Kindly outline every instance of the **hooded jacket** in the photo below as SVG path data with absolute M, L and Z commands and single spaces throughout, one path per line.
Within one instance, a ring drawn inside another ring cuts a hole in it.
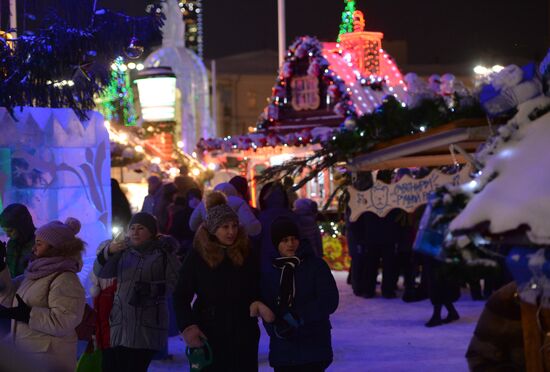
M 117 287 L 109 320 L 110 326 L 110 339 L 111 347 L 121 346 L 140 349 L 161 350 L 167 345 L 169 322 L 169 317 L 166 297 L 174 289 L 180 264 L 175 254 L 176 245 L 171 237 L 160 236 L 139 247 L 130 247 L 111 256 L 108 252 L 108 246 L 99 253 L 94 264 L 94 273 L 100 278 L 117 278 Z M 137 303 L 132 300 L 143 301 L 143 303 Z
M 219 183 L 214 189 L 214 191 L 220 191 L 227 196 L 227 203 L 237 214 L 239 219 L 239 223 L 243 226 L 248 236 L 258 236 L 262 230 L 262 225 L 255 216 L 247 202 L 241 197 L 234 187 L 234 186 L 228 183 Z M 206 219 L 206 209 L 203 201 L 195 209 L 191 215 L 189 222 L 189 226 L 193 231 L 197 231 L 202 222 Z
M 293 335 L 285 339 L 279 337 L 275 334 L 273 325 L 264 323 L 265 328 L 270 337 L 269 362 L 272 367 L 295 366 L 318 362 L 331 362 L 333 358 L 331 343 L 331 324 L 328 316 L 336 311 L 339 301 L 339 296 L 336 283 L 328 266 L 324 260 L 313 253 L 306 240 L 301 240 L 297 255 L 301 259 L 301 263 L 295 268 L 294 278 L 295 282 L 295 294 L 293 310 L 304 324 L 296 329 Z M 262 272 L 261 279 L 261 300 L 276 313 L 276 301 L 279 291 L 281 270 L 271 266 L 270 270 Z

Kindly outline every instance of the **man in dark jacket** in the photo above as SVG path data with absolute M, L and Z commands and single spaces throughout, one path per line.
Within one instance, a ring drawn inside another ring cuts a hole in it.
M 272 223 L 270 236 L 276 251 L 276 256 L 269 271 L 263 272 L 261 278 L 261 299 L 274 313 L 276 317 L 275 321 L 264 325 L 270 337 L 270 345 L 269 362 L 276 372 L 301 371 L 323 371 L 331 364 L 333 357 L 331 342 L 331 325 L 329 317 L 338 307 L 339 298 L 337 286 L 328 266 L 322 258 L 316 256 L 305 240 L 299 240 L 299 228 L 290 218 L 278 218 Z

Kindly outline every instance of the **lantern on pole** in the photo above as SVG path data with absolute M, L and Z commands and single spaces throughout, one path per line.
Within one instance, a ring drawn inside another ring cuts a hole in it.
M 134 80 L 137 85 L 143 121 L 154 122 L 158 122 L 175 121 L 176 83 L 176 78 L 170 67 L 152 67 L 144 69 L 138 73 L 138 77 Z

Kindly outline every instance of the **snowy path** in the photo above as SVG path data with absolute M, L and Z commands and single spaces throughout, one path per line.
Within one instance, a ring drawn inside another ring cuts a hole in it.
M 468 371 L 464 355 L 484 303 L 471 301 L 467 293 L 463 294 L 462 298 L 456 305 L 461 317 L 459 321 L 451 324 L 429 329 L 423 326 L 431 314 L 431 304 L 427 301 L 406 304 L 399 299 L 388 300 L 380 298 L 364 299 L 353 296 L 350 288 L 345 282 L 346 272 L 334 272 L 340 292 L 340 305 L 336 313 L 332 316 L 333 334 L 334 361 L 327 371 L 332 372 L 338 371 L 395 372 L 405 371 L 410 372 L 440 371 L 453 372 Z M 184 344 L 176 337 L 170 340 L 170 352 L 174 354 L 174 360 L 163 362 L 155 361 L 148 371 L 189 371 L 184 354 Z M 268 346 L 268 338 L 263 331 L 260 343 L 260 371 L 272 371 L 267 362 Z

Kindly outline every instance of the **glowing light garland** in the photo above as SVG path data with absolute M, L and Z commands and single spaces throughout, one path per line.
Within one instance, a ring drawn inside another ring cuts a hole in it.
M 340 35 L 354 31 L 353 30 L 353 14 L 356 9 L 354 0 L 345 0 L 345 8 L 342 14 L 342 21 L 340 25 L 337 41 L 340 41 Z
M 182 12 L 185 25 L 185 46 L 193 51 L 201 58 L 202 58 L 204 46 L 203 45 L 203 29 L 202 0 L 180 0 L 179 5 Z
M 128 71 L 125 65 L 122 57 L 117 57 L 111 67 L 111 80 L 109 85 L 99 101 L 102 108 L 100 109 L 106 120 L 113 121 L 126 126 L 132 126 L 136 125 L 136 116 L 133 103 L 134 99 L 133 91 L 131 87 Z

